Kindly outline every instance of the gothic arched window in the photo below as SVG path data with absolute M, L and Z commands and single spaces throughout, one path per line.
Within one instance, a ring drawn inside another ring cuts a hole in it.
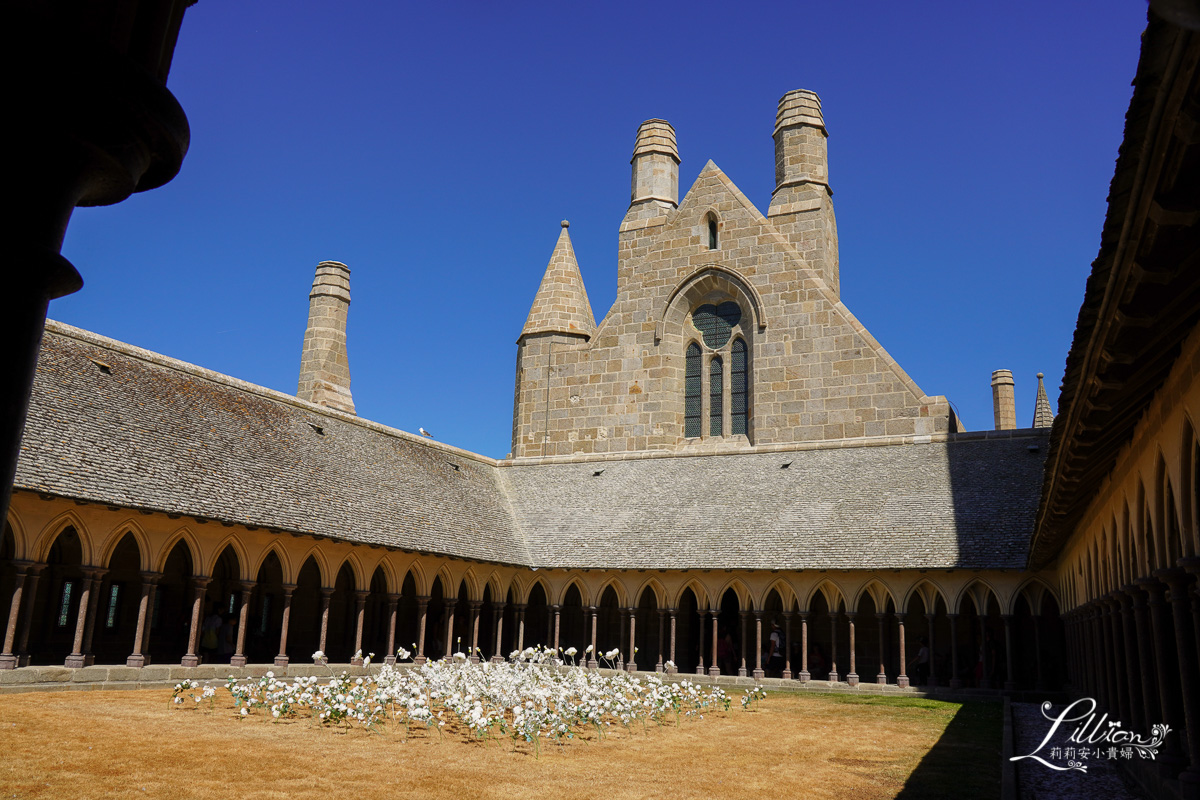
M 701 350 L 698 344 L 693 342 L 687 347 L 685 365 L 685 437 L 692 438 L 701 436 L 702 386 L 702 357 Z
M 733 341 L 730 360 L 731 365 L 730 374 L 730 396 L 731 416 L 730 433 L 734 435 L 748 435 L 748 369 L 747 348 L 745 340 L 739 337 Z
M 738 302 L 705 303 L 695 308 L 690 316 L 691 325 L 699 336 L 699 341 L 691 340 L 686 348 L 684 399 L 684 438 L 695 438 L 703 436 L 720 437 L 735 435 L 748 436 L 750 412 L 749 393 L 749 350 L 741 325 L 743 314 Z M 703 421 L 706 416 L 708 421 L 706 431 Z

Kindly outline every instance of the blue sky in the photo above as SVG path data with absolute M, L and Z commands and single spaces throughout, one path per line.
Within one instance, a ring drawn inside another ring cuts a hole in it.
M 204 0 L 187 11 L 168 85 L 189 115 L 192 149 L 174 182 L 114 206 L 76 210 L 63 250 L 86 279 L 83 291 L 51 303 L 50 317 L 287 393 L 295 393 L 311 279 L 319 260 L 341 260 L 353 270 L 348 349 L 358 414 L 411 432 L 423 426 L 448 443 L 500 458 L 510 450 L 515 342 L 565 218 L 598 321 L 615 299 L 616 230 L 629 200 L 629 160 L 638 123 L 653 116 L 668 119 L 678 132 L 682 194 L 711 157 L 764 213 L 774 184 L 772 130 L 778 97 L 797 87 L 822 97 L 839 234 L 843 301 L 927 393 L 948 395 L 969 429 L 991 428 L 990 372 L 1005 367 L 1016 375 L 1019 425 L 1030 424 L 1038 370 L 1055 402 L 1087 273 L 1095 256 L 1145 18 L 1144 2 L 640 4 L 295 2 L 287 5 Z

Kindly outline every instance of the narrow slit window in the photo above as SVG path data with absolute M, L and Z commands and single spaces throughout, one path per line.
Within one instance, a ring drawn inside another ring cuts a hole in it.
M 260 634 L 267 634 L 270 617 L 272 595 L 264 595 L 262 599 L 261 615 L 260 619 L 259 630 Z
M 723 436 L 723 360 L 719 357 L 714 357 L 710 363 L 710 436 Z
M 236 593 L 230 592 L 229 594 L 227 612 L 229 614 L 235 613 L 236 609 Z
M 708 222 L 708 246 L 710 250 L 714 250 L 718 249 L 718 228 L 716 219 L 709 215 Z
M 108 600 L 108 606 L 105 623 L 105 628 L 111 630 L 115 628 L 117 623 L 117 613 L 119 608 L 120 592 L 120 584 L 113 584 L 110 588 Z
M 60 603 L 60 607 L 57 620 L 57 627 L 64 628 L 68 626 L 70 615 L 70 609 L 76 581 L 71 580 L 63 582 Z
M 702 357 L 700 347 L 693 341 L 686 350 L 685 369 L 685 414 L 684 435 L 688 438 L 701 437 L 702 389 Z
M 748 369 L 747 348 L 745 340 L 738 338 L 733 342 L 731 354 L 730 398 L 731 404 L 731 435 L 748 435 Z

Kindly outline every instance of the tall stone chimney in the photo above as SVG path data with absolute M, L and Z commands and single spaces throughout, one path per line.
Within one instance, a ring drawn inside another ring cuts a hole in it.
M 828 172 L 827 135 L 819 97 L 809 90 L 794 90 L 785 94 L 779 102 L 774 132 L 776 185 L 768 211 L 768 217 L 779 231 L 783 233 L 834 293 L 840 295 L 838 240 Z
M 678 166 L 680 162 L 674 129 L 666 120 L 652 119 L 642 123 L 638 128 L 632 159 L 631 206 L 644 203 L 653 203 L 661 207 L 675 208 L 678 203 L 679 179 Z
M 1015 391 L 1014 381 L 1011 371 L 1006 369 L 993 371 L 991 384 L 993 392 L 995 430 L 1011 430 L 1016 428 Z
M 334 261 L 324 261 L 318 264 L 310 295 L 310 307 L 308 325 L 305 333 L 297 396 L 301 399 L 351 414 L 355 413 L 350 387 L 350 376 L 346 340 L 346 327 L 350 301 L 349 284 L 350 269 L 344 264 Z

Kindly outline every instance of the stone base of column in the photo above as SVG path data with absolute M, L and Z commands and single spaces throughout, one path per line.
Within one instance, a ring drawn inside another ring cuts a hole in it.
M 811 681 L 811 674 L 807 670 L 803 670 L 797 673 L 797 678 L 800 682 L 805 683 Z
M 885 673 L 881 673 L 877 675 L 876 682 L 879 685 L 885 685 L 889 682 Z
M 504 662 L 504 658 L 498 655 L 494 655 L 489 659 L 491 663 L 495 664 L 499 664 Z
M 414 658 L 413 664 L 418 666 L 423 665 L 429 661 L 427 657 L 423 655 L 419 655 Z
M 675 666 L 665 667 L 666 674 L 677 674 L 679 669 Z
M 391 666 L 395 665 L 397 660 L 395 655 L 389 655 L 384 658 L 384 664 Z
M 362 666 L 365 660 L 360 656 L 355 656 L 351 658 L 350 663 L 353 666 Z
M 760 680 L 765 677 L 765 673 L 763 669 L 755 668 L 752 674 L 755 680 Z
M 587 661 L 587 669 L 597 670 L 599 667 L 599 663 L 596 659 L 592 658 Z
M 737 670 L 738 677 L 747 677 L 747 671 L 745 667 L 739 667 L 738 672 Z
M 697 666 L 695 673 L 698 675 L 705 675 L 706 671 L 702 663 Z
M 949 682 L 949 688 L 954 689 L 961 689 L 963 686 L 963 681 L 958 678 L 951 678 Z
M 130 668 L 143 668 L 146 664 L 146 657 L 141 654 L 127 656 L 126 666 Z
M 665 669 L 664 664 L 658 661 L 655 666 L 655 673 L 664 673 Z
M 65 668 L 82 668 L 86 665 L 85 658 L 82 654 L 78 654 L 72 653 L 66 657 L 64 664 Z
M 1007 692 L 1011 692 L 1016 690 L 1017 686 L 1016 682 L 1012 681 L 1005 681 L 1003 684 L 1003 690 Z
M 473 664 L 480 664 L 480 659 L 478 655 L 473 653 L 469 657 L 469 662 Z
M 851 687 L 859 685 L 859 677 L 857 673 L 851 672 L 846 675 L 846 681 Z
M 625 670 L 629 673 L 636 673 L 638 670 L 637 666 L 635 662 L 631 662 L 625 665 Z
M 897 686 L 900 688 L 908 688 L 910 685 L 910 678 L 906 675 L 900 675 L 897 679 Z
M 17 668 L 17 657 L 14 655 L 0 655 L 0 670 L 9 670 Z
M 716 666 L 708 667 L 708 675 L 712 677 L 720 677 L 720 668 Z
M 246 655 L 235 655 L 231 657 L 230 666 L 239 667 L 244 667 L 248 662 Z
M 201 663 L 198 655 L 188 654 L 183 656 L 180 663 L 184 667 L 196 667 Z
M 274 666 L 283 668 L 287 667 L 289 663 L 289 659 L 287 655 L 282 654 L 276 656 L 273 661 Z
M 831 671 L 828 676 L 828 682 L 833 683 L 839 682 L 839 676 L 837 672 Z

